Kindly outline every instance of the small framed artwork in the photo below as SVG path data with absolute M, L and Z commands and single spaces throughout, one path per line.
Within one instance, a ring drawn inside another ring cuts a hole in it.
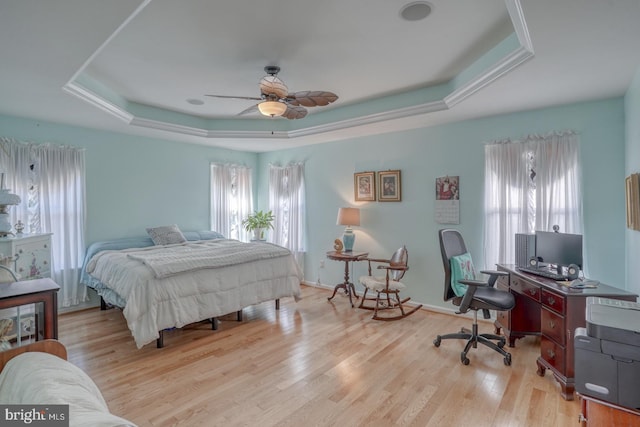
M 634 230 L 640 230 L 640 174 L 632 174 L 626 178 L 626 209 L 627 227 Z
M 354 174 L 354 191 L 355 201 L 376 201 L 375 182 L 375 172 L 360 172 Z
M 397 202 L 401 201 L 401 174 L 400 170 L 389 170 L 387 171 L 382 171 L 378 172 L 378 201 L 383 202 Z
M 459 176 L 445 176 L 436 178 L 435 185 L 435 219 L 437 223 L 446 224 L 460 224 L 460 180 Z

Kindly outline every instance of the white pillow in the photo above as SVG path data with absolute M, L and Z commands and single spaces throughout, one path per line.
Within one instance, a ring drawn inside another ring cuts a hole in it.
M 155 245 L 165 245 L 174 244 L 185 243 L 187 240 L 177 225 L 173 225 L 150 228 L 147 228 L 146 230 Z

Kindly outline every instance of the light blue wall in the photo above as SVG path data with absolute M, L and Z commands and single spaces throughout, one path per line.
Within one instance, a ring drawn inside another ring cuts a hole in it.
M 398 169 L 402 171 L 402 203 L 362 203 L 362 226 L 357 229 L 356 250 L 367 250 L 376 255 L 388 256 L 401 244 L 406 244 L 410 252 L 409 294 L 417 301 L 447 307 L 442 300 L 442 269 L 437 241 L 437 230 L 442 227 L 434 221 L 434 183 L 437 176 L 459 175 L 461 180 L 461 224 L 455 227 L 462 231 L 478 264 L 482 265 L 483 143 L 491 140 L 572 128 L 581 134 L 587 262 L 591 276 L 621 288 L 625 288 L 625 216 L 623 183 L 625 174 L 625 99 L 616 98 L 607 100 L 486 118 L 477 120 L 304 147 L 271 153 L 255 154 L 91 130 L 11 117 L 0 116 L 0 135 L 23 140 L 68 144 L 87 148 L 87 242 L 124 236 L 143 235 L 146 226 L 175 223 L 184 229 L 209 229 L 209 162 L 216 161 L 245 163 L 256 170 L 259 208 L 267 208 L 268 163 L 306 162 L 308 249 L 305 265 L 306 279 L 332 285 L 342 280 L 343 264 L 327 261 L 323 270 L 319 268 L 334 239 L 342 235 L 342 227 L 335 225 L 337 207 L 353 205 L 353 172 Z M 638 98 L 638 82 L 625 98 Z M 638 150 L 640 137 L 633 144 L 627 143 L 627 150 Z M 356 275 L 364 273 L 365 264 L 356 264 Z
M 633 81 L 625 96 L 626 130 L 626 157 L 625 171 L 627 175 L 634 173 L 640 173 L 640 68 L 638 68 Z M 640 231 L 627 229 L 626 234 L 626 250 L 627 282 L 630 290 L 636 293 L 640 294 L 640 258 Z
M 399 245 L 406 244 L 409 250 L 411 271 L 404 277 L 409 285 L 408 294 L 420 302 L 447 307 L 443 300 L 443 273 L 436 231 L 444 226 L 434 221 L 435 177 L 459 174 L 461 189 L 460 211 L 461 223 L 453 227 L 461 230 L 477 264 L 482 265 L 482 245 L 484 165 L 483 143 L 492 140 L 558 130 L 573 129 L 580 133 L 584 199 L 586 262 L 591 276 L 621 288 L 625 288 L 624 259 L 625 213 L 623 188 L 620 183 L 624 181 L 624 102 L 622 98 L 612 99 L 487 118 L 409 131 L 385 134 L 261 154 L 258 179 L 260 192 L 259 205 L 266 208 L 268 163 L 286 164 L 291 161 L 305 161 L 308 224 L 307 255 L 305 263 L 305 279 L 314 282 L 319 278 L 324 285 L 342 282 L 343 264 L 327 261 L 324 269 L 319 268 L 320 262 L 325 260 L 325 252 L 332 249 L 333 240 L 341 236 L 343 229 L 335 224 L 338 206 L 361 206 L 361 226 L 357 228 L 355 250 L 366 250 L 376 256 L 389 256 Z M 377 171 L 398 168 L 402 171 L 402 203 L 353 202 L 353 172 Z M 356 276 L 365 272 L 365 263 L 355 264 Z
M 94 241 L 127 236 L 140 236 L 146 234 L 145 227 L 177 223 L 184 230 L 206 230 L 210 228 L 209 209 L 209 179 L 211 162 L 235 162 L 249 165 L 256 171 L 256 154 L 106 132 L 4 116 L 0 116 L 0 135 L 38 143 L 49 142 L 86 148 L 87 244 Z

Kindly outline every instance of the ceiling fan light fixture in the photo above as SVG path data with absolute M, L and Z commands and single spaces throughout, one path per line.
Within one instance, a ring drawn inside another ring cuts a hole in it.
M 272 117 L 282 116 L 287 109 L 287 105 L 281 102 L 277 101 L 265 101 L 258 104 L 258 108 L 261 114 Z
M 267 75 L 262 78 L 260 82 L 260 87 L 261 93 L 266 95 L 273 94 L 280 98 L 286 98 L 288 94 L 288 88 L 281 79 L 274 75 Z

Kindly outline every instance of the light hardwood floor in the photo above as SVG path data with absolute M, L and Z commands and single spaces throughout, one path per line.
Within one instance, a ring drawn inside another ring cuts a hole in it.
M 505 366 L 501 356 L 482 345 L 470 352 L 471 365 L 461 365 L 459 357 L 464 344 L 458 340 L 444 341 L 438 349 L 431 342 L 438 333 L 454 332 L 471 324 L 468 318 L 421 310 L 409 317 L 395 322 L 381 322 L 370 319 L 371 312 L 351 307 L 343 293 L 328 302 L 328 289 L 302 286 L 303 299 L 296 303 L 290 298 L 283 299 L 278 313 L 271 302 L 244 309 L 244 322 L 236 322 L 234 316 L 223 319 L 217 332 L 204 322 L 166 333 L 164 349 L 157 349 L 153 343 L 137 350 L 120 311 L 93 309 L 60 315 L 59 338 L 67 347 L 70 361 L 85 370 L 99 386 L 112 412 L 143 426 L 450 426 L 574 426 L 578 424 L 579 402 L 562 400 L 556 381 L 548 371 L 544 378 L 537 375 L 535 361 L 539 352 L 539 340 L 535 337 L 522 338 L 511 351 L 513 359 L 512 366 Z M 481 322 L 481 332 L 493 332 L 492 325 Z

